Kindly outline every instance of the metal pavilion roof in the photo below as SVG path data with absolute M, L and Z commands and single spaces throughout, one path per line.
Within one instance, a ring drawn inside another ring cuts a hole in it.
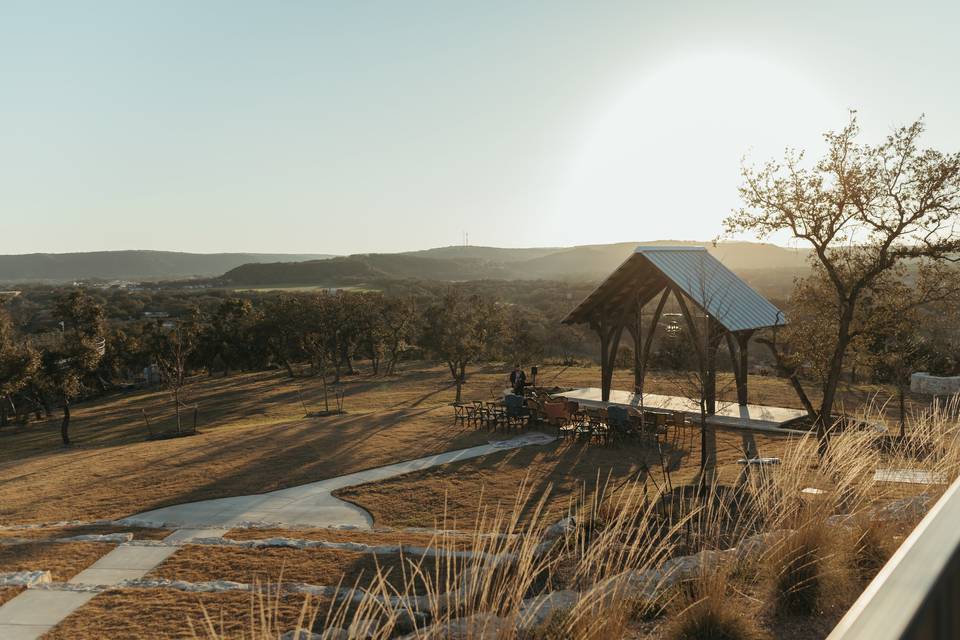
M 732 332 L 758 329 L 786 324 L 783 312 L 764 298 L 702 247 L 676 246 L 638 246 L 630 256 L 592 293 L 562 320 L 567 324 L 585 323 L 605 312 L 636 303 L 645 304 L 671 284 L 675 286 L 701 309 L 715 318 L 723 327 Z

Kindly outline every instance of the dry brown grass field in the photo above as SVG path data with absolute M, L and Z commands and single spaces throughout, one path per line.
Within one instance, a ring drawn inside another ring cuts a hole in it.
M 180 640 L 193 637 L 192 629 L 200 636 L 210 623 L 218 634 L 226 638 L 249 637 L 249 629 L 254 628 L 261 614 L 260 603 L 248 593 L 188 593 L 174 590 L 152 589 L 118 589 L 101 594 L 67 618 L 44 636 L 44 640 L 99 640 L 107 638 L 111 640 Z M 269 614 L 277 619 L 280 628 L 294 628 L 304 607 L 304 596 L 286 595 L 271 603 Z M 323 606 L 318 601 L 312 601 L 313 606 Z
M 200 432 L 197 436 L 148 442 L 142 413 L 149 415 L 155 427 L 164 419 L 169 427 L 171 419 L 170 394 L 160 391 L 119 395 L 76 405 L 71 429 L 76 445 L 65 450 L 59 443 L 59 419 L 0 430 L 0 524 L 114 518 L 167 505 L 234 495 L 258 493 L 331 477 L 358 470 L 486 442 L 490 434 L 452 425 L 450 405 L 453 395 L 445 368 L 414 363 L 392 378 L 373 378 L 362 374 L 344 379 L 345 415 L 306 418 L 300 397 L 311 413 L 323 408 L 319 382 L 316 378 L 291 379 L 278 372 L 260 372 L 194 380 L 187 390 L 188 403 L 199 406 Z M 505 366 L 474 367 L 464 391 L 465 399 L 491 399 L 504 387 Z M 751 402 L 785 406 L 799 406 L 792 391 L 784 380 L 757 376 L 751 379 Z M 543 367 L 539 383 L 573 387 L 599 384 L 597 367 Z M 677 385 L 652 375 L 647 386 L 650 392 L 677 394 Z M 628 371 L 616 371 L 614 388 L 631 388 L 632 379 Z M 867 387 L 848 394 L 849 401 L 859 402 L 875 390 Z
M 394 377 L 360 375 L 344 378 L 345 414 L 324 416 L 319 381 L 314 378 L 291 379 L 276 371 L 193 379 L 188 389 L 188 402 L 199 406 L 199 435 L 147 442 L 144 411 L 155 425 L 170 425 L 170 395 L 160 391 L 123 394 L 76 405 L 72 430 L 76 446 L 60 447 L 58 419 L 0 431 L 0 525 L 116 518 L 162 506 L 210 498 L 263 492 L 511 436 L 454 424 L 450 404 L 455 396 L 444 367 L 412 362 Z M 369 510 L 379 531 L 236 529 L 225 537 L 239 540 L 284 537 L 378 545 L 437 546 L 460 550 L 477 542 L 467 536 L 446 538 L 441 544 L 429 533 L 405 531 L 404 527 L 476 528 L 478 515 L 497 511 L 545 522 L 553 522 L 604 484 L 613 489 L 645 482 L 652 494 L 670 483 L 677 486 L 696 482 L 700 452 L 699 432 L 691 427 L 666 441 L 662 457 L 650 443 L 617 443 L 607 446 L 566 441 L 498 453 L 339 491 L 338 495 Z M 431 572 L 438 564 L 431 558 L 334 550 L 248 549 L 187 545 L 152 572 L 150 576 L 182 580 L 293 581 L 325 585 L 367 583 L 381 570 L 385 583 L 402 592 L 420 592 L 425 585 L 407 584 L 412 560 Z M 202 629 L 204 608 L 228 638 L 249 631 L 257 603 L 246 593 L 199 594 L 159 589 L 118 589 L 100 595 L 49 632 L 47 639 L 140 638 L 182 638 Z M 52 570 L 56 580 L 67 580 L 113 547 L 102 543 L 49 543 L 51 537 L 130 530 L 138 538 L 160 538 L 169 532 L 107 525 L 77 526 L 0 530 L 0 538 L 33 538 L 32 543 L 0 546 L 0 571 L 22 568 Z M 716 478 L 729 486 L 743 479 L 744 468 L 736 462 L 747 447 L 763 456 L 789 456 L 790 438 L 724 430 L 716 433 Z M 503 390 L 507 366 L 491 365 L 470 370 L 463 399 L 492 399 Z M 538 384 L 564 387 L 599 386 L 597 367 L 542 367 Z M 752 403 L 800 406 L 785 380 L 756 376 L 750 380 Z M 664 620 L 637 620 L 623 629 L 624 637 L 668 637 Z M 819 627 L 780 618 L 763 623 L 767 629 L 793 629 L 794 637 L 824 637 Z M 295 623 L 304 597 L 287 595 L 280 600 L 276 612 L 286 629 Z M 768 616 L 756 602 L 763 597 L 744 586 L 731 602 L 750 615 Z M 675 382 L 652 375 L 646 388 L 653 393 L 678 394 Z M 515 503 L 521 487 L 533 497 L 549 494 L 542 513 L 533 514 L 532 502 Z M 863 387 L 848 391 L 846 403 L 858 405 L 882 389 Z M 628 371 L 616 371 L 614 388 L 631 388 L 632 377 Z M 842 611 L 823 612 L 822 625 L 826 630 Z M 890 488 L 882 497 L 915 493 L 916 488 Z M 3 589 L 0 600 L 14 596 L 16 590 Z M 733 386 L 721 380 L 729 402 Z
M 0 572 L 28 571 L 41 569 L 50 571 L 53 581 L 66 581 L 93 563 L 112 549 L 116 545 L 96 542 L 70 542 L 64 543 L 42 542 L 28 542 L 23 544 L 9 545 L 0 545 Z

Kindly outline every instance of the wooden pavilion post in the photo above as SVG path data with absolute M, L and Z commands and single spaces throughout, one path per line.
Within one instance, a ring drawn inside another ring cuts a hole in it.
M 590 324 L 599 333 L 601 350 L 601 399 L 604 403 L 609 401 L 616 355 L 624 326 L 622 318 L 615 321 L 606 310 L 600 316 L 598 321 Z
M 753 331 L 740 331 L 735 334 L 727 333 L 726 336 L 728 348 L 731 356 L 737 389 L 738 404 L 745 407 L 748 403 L 748 344 Z
M 707 415 L 716 415 L 717 393 L 717 356 L 723 333 L 722 327 L 712 317 L 708 317 L 706 323 L 706 335 L 704 339 L 704 373 L 703 377 L 704 395 Z
M 642 362 L 643 326 L 643 306 L 638 300 L 634 322 L 628 327 L 634 346 L 633 352 L 634 386 L 634 394 L 638 395 L 642 394 L 643 377 Z

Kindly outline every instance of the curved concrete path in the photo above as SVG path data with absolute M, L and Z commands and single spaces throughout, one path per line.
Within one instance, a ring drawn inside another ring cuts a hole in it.
M 372 518 L 365 510 L 331 496 L 332 491 L 349 486 L 381 480 L 431 467 L 530 445 L 548 444 L 555 438 L 536 431 L 511 439 L 435 455 L 367 470 L 264 494 L 210 500 L 173 506 L 138 514 L 119 521 L 124 524 L 176 528 L 164 541 L 173 544 L 162 546 L 139 545 L 134 542 L 121 544 L 69 581 L 72 585 L 117 585 L 124 580 L 141 578 L 175 552 L 180 544 L 194 538 L 219 537 L 235 526 L 246 522 L 323 527 L 338 526 L 372 527 Z M 36 640 L 73 612 L 96 596 L 96 592 L 28 589 L 0 607 L 0 640 Z
M 119 521 L 124 524 L 155 527 L 196 529 L 207 528 L 229 528 L 247 523 L 261 523 L 281 526 L 286 525 L 318 527 L 349 526 L 369 529 L 373 524 L 371 516 L 362 508 L 334 497 L 331 492 L 342 488 L 386 479 L 440 465 L 490 454 L 498 451 L 531 445 L 546 444 L 554 440 L 552 436 L 537 432 L 531 432 L 508 440 L 496 441 L 474 447 L 446 452 L 413 460 L 370 469 L 316 482 L 262 494 L 207 500 L 162 508 L 134 515 Z

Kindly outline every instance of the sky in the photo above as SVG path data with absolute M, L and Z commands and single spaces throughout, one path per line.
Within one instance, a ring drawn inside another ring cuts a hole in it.
M 0 1 L 0 253 L 56 252 L 131 249 L 320 253 L 390 252 L 460 244 L 500 246 L 554 246 L 659 239 L 709 240 L 722 232 L 722 218 L 739 205 L 740 164 L 782 156 L 785 146 L 821 151 L 821 132 L 844 126 L 849 108 L 858 110 L 865 140 L 879 141 L 895 127 L 926 114 L 926 144 L 948 152 L 960 149 L 960 2 L 883 2 L 592 1 L 376 2 L 166 0 L 162 2 Z

